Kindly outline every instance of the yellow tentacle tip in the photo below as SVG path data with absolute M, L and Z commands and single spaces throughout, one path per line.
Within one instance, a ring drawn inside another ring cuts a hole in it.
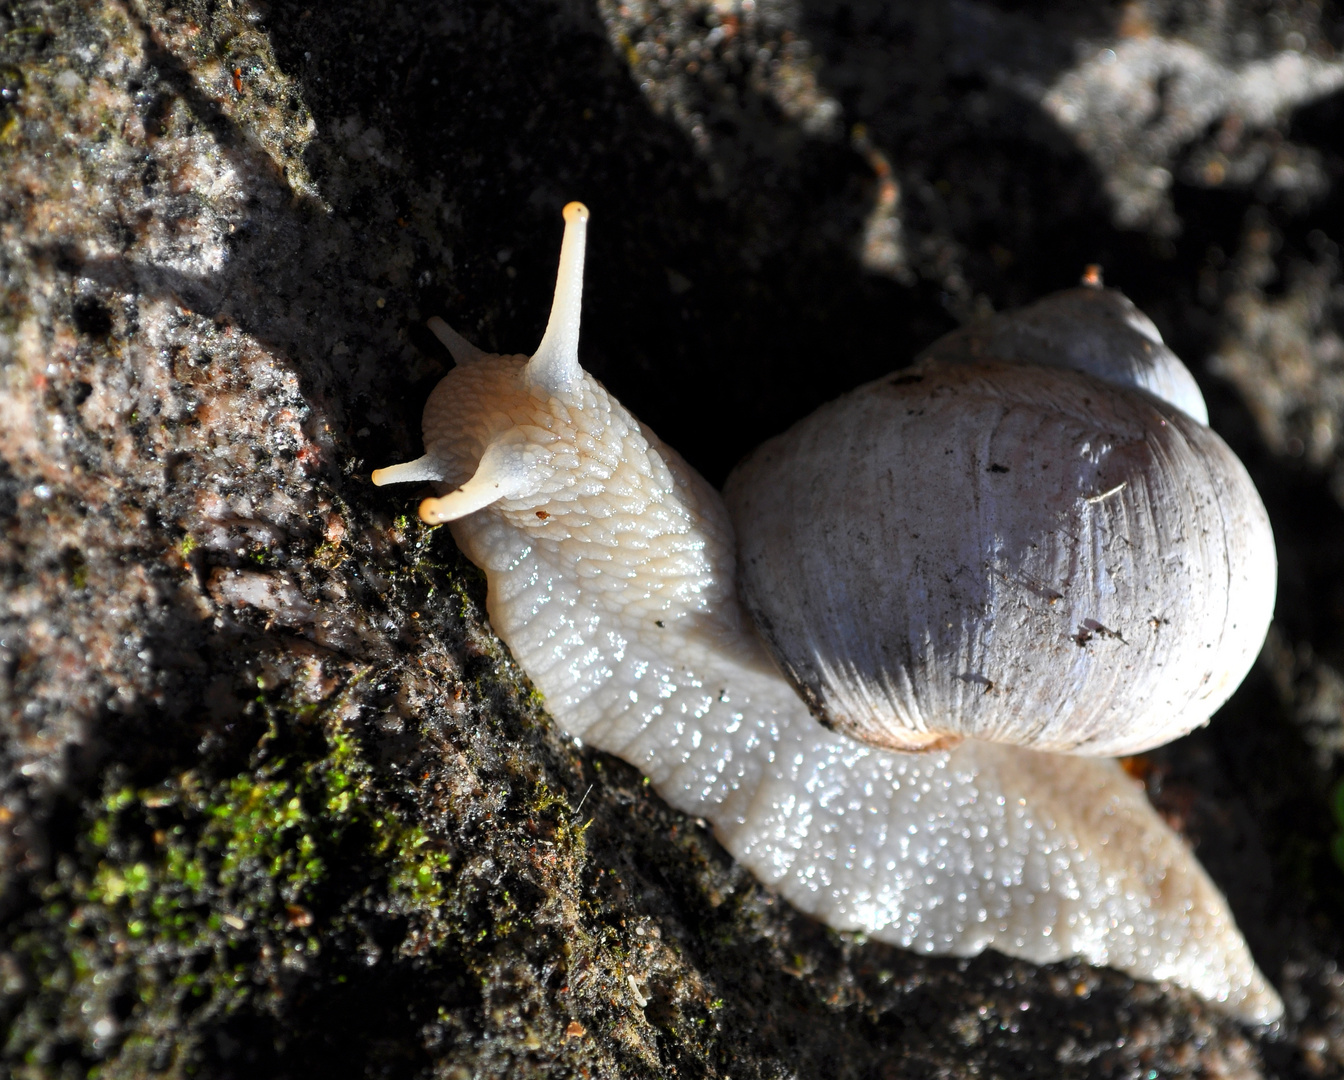
M 586 222 L 591 214 L 585 204 L 577 201 L 571 201 L 562 210 L 564 220 L 568 225 L 580 222 Z
M 446 519 L 439 514 L 439 500 L 435 498 L 426 498 L 419 504 L 418 515 L 423 523 L 430 525 L 436 525 L 443 524 Z

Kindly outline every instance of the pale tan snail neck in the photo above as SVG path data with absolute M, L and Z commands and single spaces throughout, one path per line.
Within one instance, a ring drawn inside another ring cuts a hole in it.
M 449 521 L 464 552 L 487 572 L 490 619 L 565 730 L 640 767 L 673 807 L 709 820 L 725 848 L 799 908 L 833 925 L 927 953 L 973 955 L 988 947 L 1042 963 L 1077 955 L 1146 978 L 1173 980 L 1251 1021 L 1273 1020 L 1282 1004 L 1255 967 L 1218 890 L 1113 761 L 1047 755 L 971 740 L 951 751 L 901 755 L 862 745 L 820 727 L 772 663 L 737 601 L 733 534 L 720 496 L 634 419 L 577 363 L 579 276 L 574 269 L 588 215 L 571 204 L 551 325 L 536 358 L 495 357 L 480 353 L 441 323 L 435 328 L 459 361 L 425 407 L 426 456 L 375 474 L 375 482 L 432 481 L 446 493 L 421 504 L 426 521 Z

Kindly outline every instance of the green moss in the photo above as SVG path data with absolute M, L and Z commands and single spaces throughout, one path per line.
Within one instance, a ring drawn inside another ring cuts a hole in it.
M 65 559 L 66 569 L 71 588 L 76 591 L 84 590 L 89 584 L 89 570 L 86 562 L 80 552 L 72 550 L 66 553 Z
M 1340 869 L 1344 871 L 1344 779 L 1335 784 L 1330 795 L 1330 806 L 1334 827 L 1334 833 L 1331 839 L 1330 848 L 1333 858 Z
M 72 1040 L 105 1077 L 142 1075 L 150 1069 L 183 1075 L 196 1057 L 200 1035 L 244 1006 L 263 1011 L 306 975 L 335 939 L 350 937 L 355 918 L 341 900 L 370 890 L 411 914 L 441 901 L 452 862 L 430 837 L 378 804 L 358 743 L 338 724 L 282 737 L 273 717 L 272 727 L 254 751 L 248 770 L 212 778 L 202 769 L 187 770 L 147 790 L 110 778 L 100 797 L 82 806 L 79 841 L 40 890 L 41 903 L 11 922 L 4 943 L 24 968 L 31 987 L 11 1020 L 0 1058 L 41 1068 L 69 1058 Z

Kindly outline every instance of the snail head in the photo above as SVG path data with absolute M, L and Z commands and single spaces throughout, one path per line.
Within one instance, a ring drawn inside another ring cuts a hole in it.
M 459 365 L 435 389 L 424 409 L 426 453 L 416 460 L 376 470 L 371 477 L 376 485 L 407 482 L 432 482 L 448 488 L 447 493 L 422 501 L 419 516 L 429 524 L 451 522 L 495 503 L 524 514 L 534 503 L 550 505 L 560 489 L 571 489 L 584 474 L 609 472 L 615 452 L 602 406 L 607 397 L 579 365 L 578 352 L 586 230 L 589 213 L 583 203 L 571 202 L 564 209 L 565 227 L 552 309 L 543 339 L 532 357 L 489 354 L 472 345 L 440 318 L 429 319 L 429 326 Z M 533 514 L 541 522 L 551 515 L 544 510 Z

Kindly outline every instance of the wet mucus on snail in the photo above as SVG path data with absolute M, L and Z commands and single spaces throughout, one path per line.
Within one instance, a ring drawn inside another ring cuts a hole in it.
M 374 472 L 374 483 L 431 482 L 441 494 L 420 503 L 424 521 L 448 524 L 462 551 L 487 574 L 489 618 L 566 732 L 637 766 L 672 807 L 709 821 L 723 847 L 799 909 L 831 925 L 924 953 L 972 956 L 987 948 L 1042 964 L 1070 958 L 1185 987 L 1248 1022 L 1272 1022 L 1283 1004 L 1254 963 L 1221 893 L 1114 758 L 1162 744 L 1206 722 L 1242 680 L 1258 652 L 1272 613 L 1277 562 L 1266 512 L 1241 462 L 1212 430 L 1195 381 L 1147 318 L 1117 291 L 1082 286 L 940 339 L 911 367 L 849 392 L 756 449 L 730 476 L 722 496 L 578 365 L 578 344 L 587 208 L 569 203 L 550 322 L 532 357 L 484 354 L 437 318 L 430 325 L 457 361 L 424 407 L 424 457 Z

